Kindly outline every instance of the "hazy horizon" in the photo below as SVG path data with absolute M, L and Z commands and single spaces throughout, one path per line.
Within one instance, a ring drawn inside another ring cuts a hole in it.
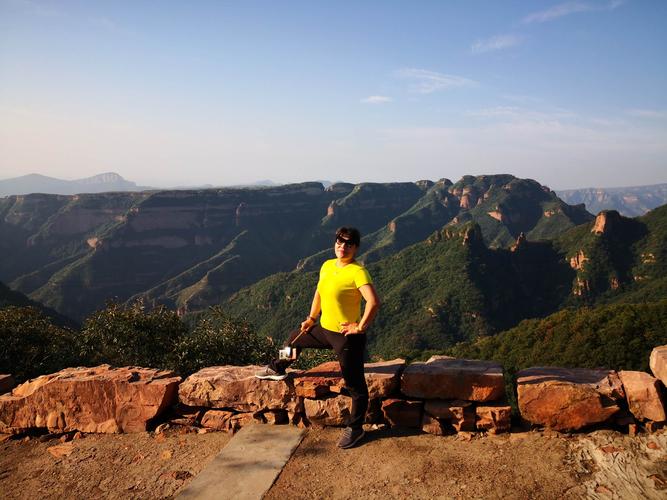
M 556 190 L 650 185 L 667 182 L 667 82 L 665 22 L 667 3 L 625 0 L 469 2 L 422 2 L 416 5 L 391 2 L 286 3 L 256 2 L 112 2 L 0 0 L 0 180 L 35 173 L 62 179 L 77 179 L 114 171 L 128 180 L 153 187 L 250 184 L 264 178 L 283 184 L 318 179 L 342 179 L 348 182 L 396 182 L 502 173 L 534 179 Z

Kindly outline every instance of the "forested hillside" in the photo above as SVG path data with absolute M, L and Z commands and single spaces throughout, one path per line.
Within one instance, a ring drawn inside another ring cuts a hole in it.
M 580 206 L 569 206 L 538 182 L 506 175 L 466 176 L 455 184 L 448 180 L 393 183 L 334 184 L 325 189 L 320 183 L 305 183 L 278 187 L 92 194 L 71 196 L 39 195 L 0 197 L 0 281 L 55 310 L 80 320 L 112 299 L 124 302 L 142 298 L 148 305 L 165 305 L 183 312 L 201 310 L 221 302 L 239 290 L 275 273 L 317 269 L 324 255 L 328 254 L 334 229 L 341 225 L 356 225 L 365 236 L 363 261 L 377 262 L 419 242 L 447 224 L 478 223 L 484 243 L 493 248 L 507 247 L 523 232 L 528 240 L 554 237 L 593 217 Z
M 524 319 L 544 317 L 566 307 L 580 307 L 613 302 L 642 302 L 667 298 L 665 263 L 667 244 L 667 205 L 637 219 L 624 218 L 615 212 L 603 212 L 592 222 L 575 227 L 554 240 L 530 242 L 521 235 L 511 248 L 490 248 L 484 240 L 481 227 L 474 223 L 450 223 L 427 239 L 380 261 L 368 265 L 383 303 L 381 313 L 369 336 L 369 349 L 372 354 L 383 357 L 398 355 L 416 356 L 422 350 L 447 348 L 459 342 L 490 336 L 516 325 Z M 231 313 L 246 317 L 258 327 L 261 333 L 280 339 L 301 320 L 307 312 L 317 278 L 315 272 L 307 273 L 296 271 L 270 277 L 234 295 L 224 307 Z

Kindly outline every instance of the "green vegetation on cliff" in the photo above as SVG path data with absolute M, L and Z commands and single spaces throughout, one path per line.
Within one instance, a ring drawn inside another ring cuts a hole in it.
M 532 366 L 552 366 L 596 368 L 607 367 L 619 369 L 648 371 L 648 363 L 650 352 L 655 346 L 667 344 L 667 300 L 642 304 L 623 304 L 563 310 L 542 319 L 525 320 L 515 327 L 495 336 L 460 344 L 447 351 L 450 355 L 463 358 L 494 360 L 503 364 L 506 370 L 513 372 Z
M 253 189 L 221 189 L 94 194 L 70 196 L 42 195 L 13 196 L 0 200 L 0 250 L 5 258 L 0 261 L 0 280 L 38 301 L 80 321 L 109 300 L 130 303 L 140 298 L 152 305 L 160 304 L 183 311 L 197 311 L 220 303 L 235 292 L 273 274 L 293 270 L 298 266 L 305 271 L 316 270 L 330 248 L 334 228 L 341 225 L 357 225 L 365 236 L 363 261 L 377 263 L 424 239 L 447 224 L 455 228 L 472 222 L 478 224 L 486 245 L 496 248 L 508 247 L 523 232 L 529 240 L 555 237 L 592 216 L 580 207 L 570 207 L 559 200 L 553 192 L 534 181 L 506 175 L 466 176 L 455 184 L 448 180 L 393 183 L 334 184 L 325 190 L 319 182 Z

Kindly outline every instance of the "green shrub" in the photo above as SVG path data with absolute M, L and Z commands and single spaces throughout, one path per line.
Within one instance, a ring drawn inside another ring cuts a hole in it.
M 220 307 L 212 307 L 206 312 L 201 314 L 196 325 L 191 333 L 181 338 L 176 348 L 175 355 L 175 367 L 180 374 L 187 375 L 207 366 L 224 365 L 235 365 L 264 364 L 277 354 L 277 347 L 271 339 L 261 337 L 255 333 L 250 324 L 245 321 L 234 318 L 224 313 Z
M 161 306 L 146 312 L 143 302 L 139 302 L 126 306 L 115 303 L 108 304 L 106 308 L 95 312 L 85 320 L 80 337 L 80 348 L 82 359 L 92 365 L 107 363 L 116 366 L 132 365 L 159 368 L 168 368 L 174 365 L 175 349 L 182 337 L 186 335 L 187 329 L 176 313 Z
M 58 371 L 63 368 L 79 364 L 75 343 L 75 338 L 72 331 L 54 326 L 47 317 L 37 309 L 32 307 L 20 307 L 10 306 L 0 310 L 0 373 L 12 374 L 18 382 L 37 376 Z

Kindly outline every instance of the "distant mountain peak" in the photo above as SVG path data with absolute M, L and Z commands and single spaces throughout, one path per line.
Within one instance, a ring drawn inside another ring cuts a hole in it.
M 120 175 L 114 172 L 106 172 L 89 177 L 75 180 L 74 182 L 86 185 L 94 184 L 113 183 L 128 183 L 136 186 L 136 183 L 129 181 L 125 179 Z
M 36 193 L 48 194 L 69 195 L 84 193 L 95 193 L 117 191 L 143 191 L 151 188 L 139 186 L 135 183 L 127 180 L 117 173 L 113 172 L 106 172 L 89 177 L 73 180 L 65 180 L 34 173 L 10 179 L 0 180 L 0 196 L 21 195 Z

